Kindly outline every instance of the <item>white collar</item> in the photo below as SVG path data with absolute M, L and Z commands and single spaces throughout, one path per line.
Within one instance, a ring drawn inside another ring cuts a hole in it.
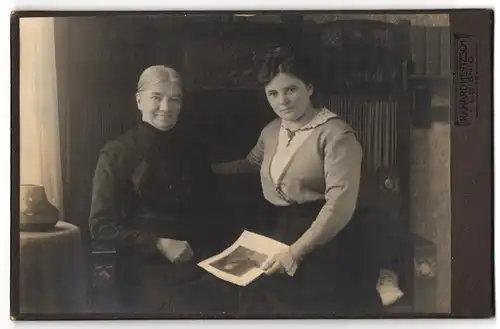
M 294 131 L 296 132 L 300 131 L 313 129 L 323 124 L 332 118 L 338 117 L 339 116 L 327 109 L 327 108 L 323 107 L 315 116 L 310 122 Z M 283 124 L 281 126 L 286 129 Z

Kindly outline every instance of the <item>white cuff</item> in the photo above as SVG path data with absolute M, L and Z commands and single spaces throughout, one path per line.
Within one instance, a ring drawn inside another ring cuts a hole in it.
M 290 276 L 294 276 L 295 273 L 298 267 L 298 262 L 294 259 L 293 255 L 289 249 L 285 254 L 285 257 L 281 259 L 281 263 L 282 265 L 285 269 L 286 273 Z

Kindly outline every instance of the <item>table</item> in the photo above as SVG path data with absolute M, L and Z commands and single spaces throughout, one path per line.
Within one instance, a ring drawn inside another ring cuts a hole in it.
M 19 274 L 19 310 L 21 314 L 51 314 L 78 313 L 84 311 L 86 306 L 87 272 L 85 268 L 81 236 L 79 228 L 67 222 L 59 221 L 53 229 L 45 232 L 20 232 L 20 248 L 19 259 L 20 263 Z

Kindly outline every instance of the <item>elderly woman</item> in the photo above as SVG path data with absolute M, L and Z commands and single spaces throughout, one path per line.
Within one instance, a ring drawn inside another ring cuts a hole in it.
M 238 305 L 237 311 L 242 315 L 266 315 L 275 316 L 316 315 L 361 316 L 376 313 L 382 305 L 376 288 L 379 269 L 374 249 L 374 240 L 370 233 L 373 221 L 357 204 L 362 162 L 362 149 L 352 128 L 339 117 L 328 109 L 314 106 L 312 98 L 314 92 L 312 63 L 307 59 L 279 50 L 268 56 L 259 74 L 259 80 L 263 84 L 268 101 L 277 116 L 262 130 L 258 141 L 245 159 L 214 165 L 214 170 L 220 174 L 231 174 L 252 171 L 260 171 L 262 190 L 266 200 L 276 207 L 278 215 L 266 225 L 263 233 L 288 245 L 288 249 L 274 257 L 264 269 L 267 275 L 240 289 L 237 300 L 218 311 L 235 312 L 234 305 Z M 229 291 L 226 283 L 212 282 L 214 293 L 206 297 L 190 298 L 190 306 L 184 306 L 178 298 L 173 297 L 170 305 L 173 311 L 181 312 L 199 307 L 198 311 L 204 312 L 202 298 L 222 299 L 222 287 Z M 210 311 L 217 312 L 214 305 Z M 206 293 L 208 289 L 199 287 Z
M 209 228 L 213 234 L 219 232 L 213 218 L 209 220 L 205 214 L 210 214 L 213 206 L 214 178 L 209 162 L 203 155 L 201 146 L 191 133 L 177 125 L 183 94 L 179 74 L 172 68 L 156 64 L 144 70 L 137 85 L 136 102 L 142 117 L 142 123 L 104 146 L 100 153 L 95 171 L 89 222 L 91 234 L 94 241 L 111 245 L 117 250 L 117 275 L 120 299 L 124 311 L 143 312 L 153 312 L 158 311 L 172 287 L 194 280 L 203 273 L 195 263 L 216 251 L 217 236 L 210 242 L 205 231 Z

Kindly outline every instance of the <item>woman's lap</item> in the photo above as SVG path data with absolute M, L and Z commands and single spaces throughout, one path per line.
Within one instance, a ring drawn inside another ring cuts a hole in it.
M 120 280 L 117 285 L 119 302 L 124 312 L 135 312 L 156 313 L 160 311 L 162 306 L 167 300 L 170 293 L 178 287 L 197 281 L 205 275 L 204 271 L 193 262 L 189 262 L 178 264 L 172 264 L 165 260 L 161 262 L 144 262 L 137 264 L 133 274 L 124 279 Z
M 207 274 L 198 280 L 185 284 L 179 286 L 172 290 L 168 298 L 161 311 L 164 313 L 169 313 L 178 316 L 218 315 L 225 314 L 234 314 L 238 312 L 238 286 L 228 282 L 221 280 L 216 277 Z
M 282 274 L 276 274 L 269 276 L 262 276 L 244 288 L 208 275 L 197 281 L 182 285 L 171 291 L 170 295 L 161 312 L 168 313 L 178 316 L 189 316 L 232 315 L 244 317 L 293 317 L 302 315 L 309 316 L 362 316 L 380 312 L 381 303 L 375 287 L 361 287 L 357 288 L 350 285 L 351 289 L 346 288 L 341 291 L 327 287 L 312 287 L 311 291 L 300 289 L 294 281 Z
M 264 316 L 296 316 L 302 314 L 316 316 L 326 315 L 351 316 L 361 316 L 378 311 L 381 307 L 380 298 L 376 290 L 376 281 L 378 277 L 377 262 L 370 262 L 371 254 L 365 250 L 372 248 L 369 237 L 363 235 L 360 231 L 366 231 L 366 219 L 362 216 L 351 224 L 339 241 L 329 247 L 319 249 L 304 260 L 295 276 L 291 277 L 284 274 L 263 275 L 245 287 L 234 285 L 205 272 L 199 276 L 199 271 L 203 272 L 202 268 L 197 268 L 198 276 L 184 283 L 179 284 L 170 289 L 161 310 L 162 313 L 170 313 L 175 316 L 190 315 L 211 315 Z M 289 226 L 289 222 L 317 211 L 314 204 L 311 209 L 299 207 L 281 217 L 279 230 L 285 232 L 302 231 L 302 227 Z
M 262 276 L 247 286 L 241 287 L 217 278 L 211 275 L 207 275 L 200 280 L 180 286 L 173 290 L 167 302 L 161 312 L 179 315 L 219 315 L 223 314 L 240 316 L 279 315 L 292 315 L 297 310 L 293 307 L 296 299 L 294 295 L 295 291 L 284 275 L 276 274 L 272 276 Z

